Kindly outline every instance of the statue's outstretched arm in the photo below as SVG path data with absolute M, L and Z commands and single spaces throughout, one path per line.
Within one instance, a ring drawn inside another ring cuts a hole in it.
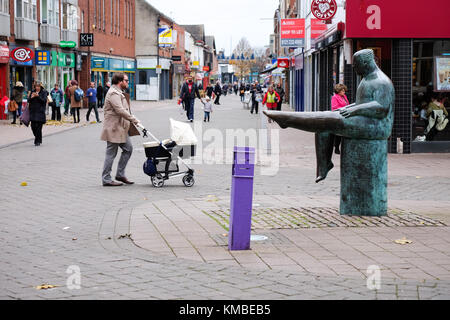
M 339 109 L 340 114 L 344 117 L 361 116 L 372 118 L 381 119 L 386 117 L 389 111 L 389 102 L 385 92 L 381 90 L 377 90 L 374 94 L 373 101 L 368 102 L 360 104 L 353 104 L 343 108 Z

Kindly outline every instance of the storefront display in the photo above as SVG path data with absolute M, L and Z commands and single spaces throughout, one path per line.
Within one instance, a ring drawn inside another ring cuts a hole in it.
M 435 75 L 434 82 L 435 83 L 434 88 L 436 92 L 450 92 L 450 56 L 440 56 L 434 58 L 435 69 L 434 72 Z

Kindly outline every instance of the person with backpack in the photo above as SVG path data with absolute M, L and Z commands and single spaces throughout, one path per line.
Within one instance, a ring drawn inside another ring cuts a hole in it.
M 74 123 L 79 123 L 80 121 L 80 109 L 82 105 L 84 94 L 83 90 L 78 86 L 78 82 L 76 80 L 72 80 L 71 83 L 69 90 L 71 101 L 70 106 L 71 104 L 71 112 L 74 118 Z

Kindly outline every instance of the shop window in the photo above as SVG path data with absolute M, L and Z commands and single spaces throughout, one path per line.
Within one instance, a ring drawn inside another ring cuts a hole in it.
M 147 84 L 147 72 L 145 71 L 139 71 L 139 84 Z
M 450 53 L 450 41 L 419 40 L 413 42 L 412 91 L 412 120 L 413 126 L 412 135 L 412 139 L 416 141 L 450 141 L 450 124 L 440 130 L 435 129 L 438 127 L 431 127 L 430 117 L 433 109 L 435 109 L 435 99 L 438 98 L 438 104 L 444 113 L 450 114 L 450 91 L 440 90 L 436 83 L 439 79 L 436 75 L 438 72 L 435 58 L 442 57 L 444 53 Z M 450 78 L 450 68 L 449 66 L 447 72 Z

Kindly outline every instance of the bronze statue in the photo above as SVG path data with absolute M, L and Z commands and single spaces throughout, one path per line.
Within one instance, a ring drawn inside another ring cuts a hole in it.
M 283 128 L 290 127 L 316 133 L 317 182 L 325 179 L 328 173 L 333 167 L 331 159 L 333 147 L 333 135 L 343 136 L 341 159 L 341 214 L 378 215 L 387 214 L 387 195 L 386 191 L 387 183 L 387 140 L 391 133 L 393 122 L 395 92 L 392 82 L 376 65 L 372 49 L 364 49 L 355 53 L 353 57 L 353 65 L 356 73 L 363 77 L 357 89 L 356 99 L 355 103 L 334 111 L 316 112 L 293 112 L 263 111 L 267 116 L 275 121 Z M 362 205 L 357 205 L 360 201 L 367 203 Z M 356 190 L 359 186 L 361 190 Z M 355 204 L 357 208 L 352 208 Z

